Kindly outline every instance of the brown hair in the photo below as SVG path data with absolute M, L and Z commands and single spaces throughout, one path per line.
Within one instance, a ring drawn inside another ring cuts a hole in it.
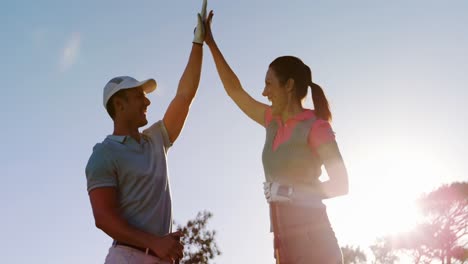
M 127 100 L 126 89 L 122 89 L 124 90 L 120 90 L 111 96 L 108 101 L 106 105 L 106 109 L 113 121 L 115 117 L 115 111 L 114 104 L 113 102 L 115 98 L 120 98 L 124 100 Z
M 277 58 L 270 63 L 269 67 L 274 70 L 281 84 L 283 85 L 290 79 L 294 79 L 296 97 L 301 100 L 304 99 L 307 94 L 308 87 L 311 87 L 312 98 L 316 114 L 318 118 L 329 121 L 333 118 L 330 109 L 328 101 L 321 87 L 312 81 L 312 74 L 310 68 L 302 62 L 299 58 L 292 56 L 283 56 Z

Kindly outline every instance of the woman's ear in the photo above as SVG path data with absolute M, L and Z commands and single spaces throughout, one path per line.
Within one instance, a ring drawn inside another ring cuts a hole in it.
M 289 78 L 286 83 L 286 91 L 288 92 L 292 92 L 294 89 L 295 82 L 294 79 L 290 78 Z

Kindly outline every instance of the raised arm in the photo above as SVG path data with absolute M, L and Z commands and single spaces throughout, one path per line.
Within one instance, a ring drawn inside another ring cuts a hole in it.
M 196 94 L 198 88 L 202 65 L 203 47 L 203 43 L 205 36 L 205 32 L 203 22 L 206 17 L 206 11 L 207 1 L 203 0 L 201 12 L 197 16 L 197 26 L 194 33 L 194 38 L 191 51 L 188 62 L 179 82 L 178 88 L 175 97 L 171 102 L 164 116 L 163 121 L 168 133 L 170 141 L 173 143 L 178 137 L 183 127 L 189 111 L 190 106 Z
M 192 48 L 187 65 L 179 82 L 178 88 L 175 96 L 168 107 L 164 116 L 163 121 L 165 125 L 171 142 L 175 142 L 179 135 L 183 127 L 189 111 L 190 106 L 196 94 L 198 87 L 200 78 L 202 59 L 202 45 L 193 43 Z
M 227 93 L 236 104 L 245 114 L 258 123 L 263 126 L 265 125 L 264 120 L 264 112 L 268 106 L 253 99 L 243 88 L 238 78 L 229 66 L 217 45 L 212 35 L 211 28 L 211 22 L 213 15 L 213 11 L 211 11 L 205 23 L 206 34 L 205 41 L 209 47 L 215 63 L 217 71 Z

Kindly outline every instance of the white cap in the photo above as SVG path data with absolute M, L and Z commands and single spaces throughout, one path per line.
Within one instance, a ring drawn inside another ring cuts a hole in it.
M 123 89 L 127 89 L 131 88 L 142 87 L 145 93 L 151 93 L 156 89 L 157 85 L 156 81 L 153 79 L 148 79 L 140 82 L 133 78 L 128 76 L 121 76 L 111 79 L 105 86 L 103 92 L 103 104 L 106 109 L 107 103 L 111 97 L 113 95 L 119 91 Z

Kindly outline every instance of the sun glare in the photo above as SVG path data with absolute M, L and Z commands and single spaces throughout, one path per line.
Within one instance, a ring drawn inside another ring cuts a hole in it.
M 416 203 L 417 198 L 435 186 L 440 180 L 440 176 L 445 172 L 441 162 L 436 162 L 438 158 L 436 154 L 421 148 L 417 151 L 395 146 L 381 147 L 386 153 L 373 153 L 372 157 L 365 153 L 366 157 L 362 159 L 361 163 L 349 163 L 350 183 L 350 193 L 347 199 L 343 199 L 343 203 L 331 208 L 334 214 L 331 218 L 341 227 L 339 231 L 343 233 L 343 237 L 357 237 L 363 241 L 370 242 L 381 236 L 390 235 L 411 230 L 421 219 L 421 215 Z
M 382 194 L 369 201 L 369 214 L 373 214 L 373 218 L 375 219 L 375 227 L 384 234 L 394 234 L 400 232 L 409 231 L 417 222 L 420 217 L 419 211 L 416 205 L 414 198 L 404 193 L 400 193 L 396 192 L 391 194 L 387 192 L 383 192 Z M 398 186 L 387 185 L 389 189 L 397 190 Z

